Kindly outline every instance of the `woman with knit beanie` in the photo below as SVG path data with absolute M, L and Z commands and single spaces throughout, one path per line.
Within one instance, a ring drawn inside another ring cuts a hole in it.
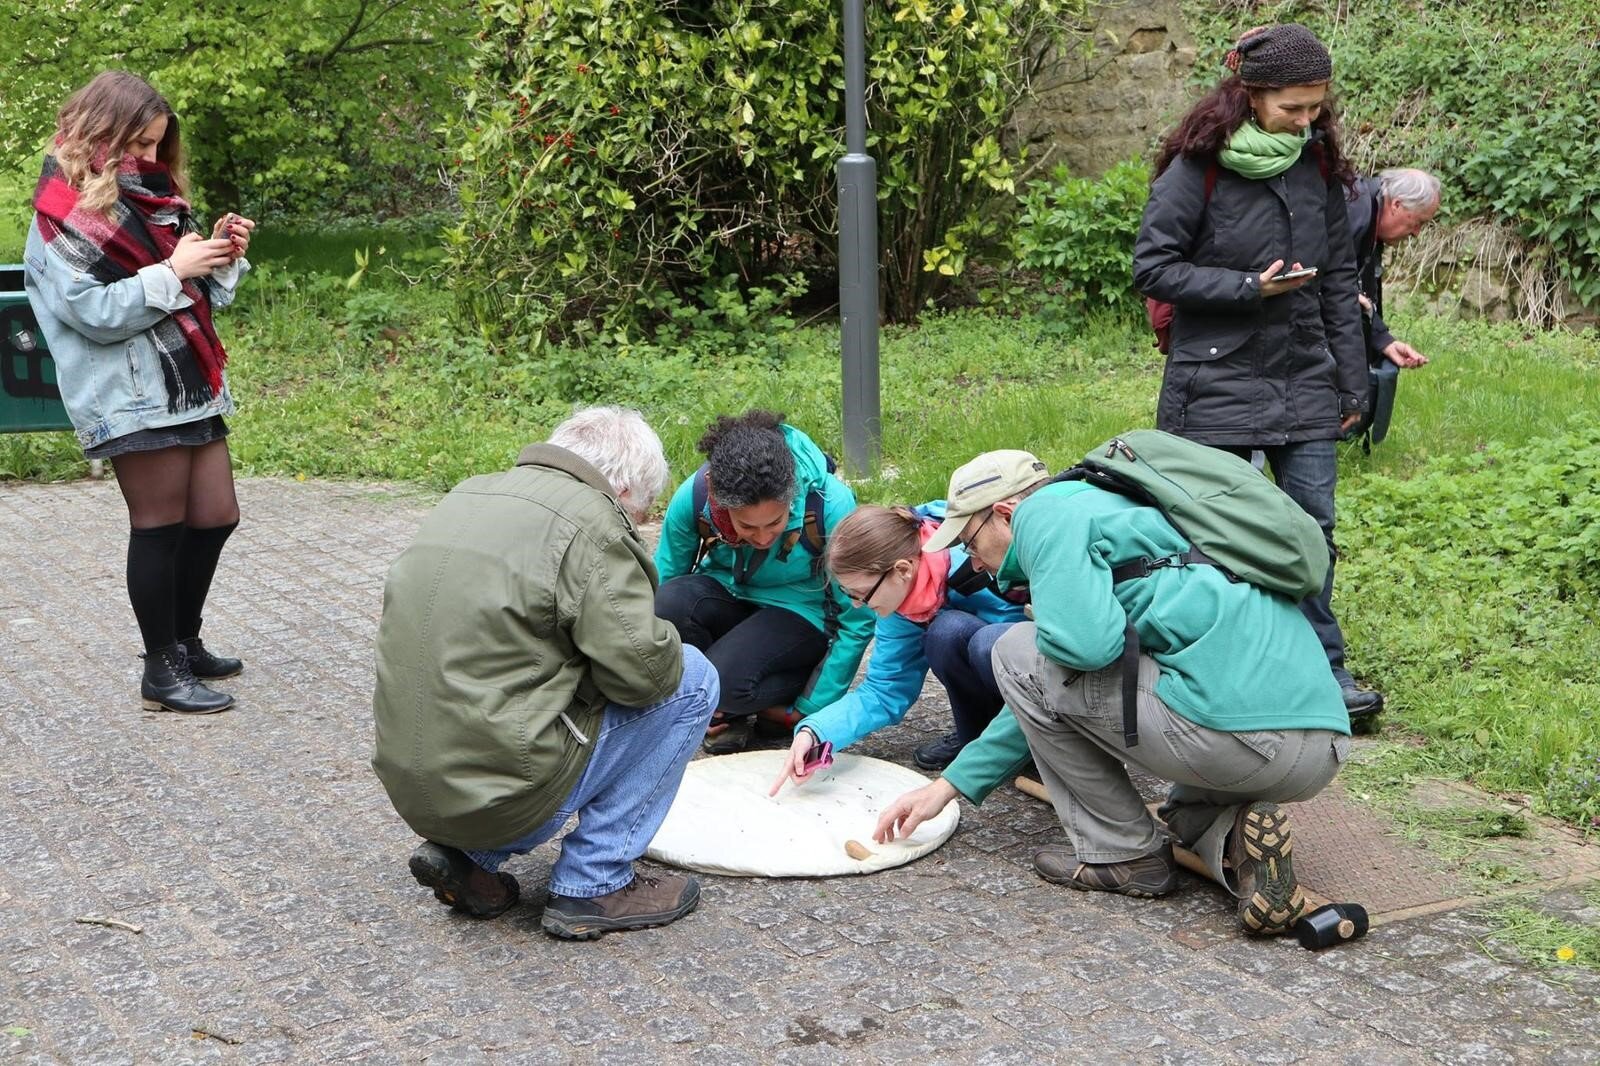
M 1361 415 L 1367 377 L 1353 251 L 1347 226 L 1345 193 L 1354 176 L 1340 149 L 1337 122 L 1329 96 L 1333 62 L 1325 46 L 1303 25 L 1284 24 L 1250 30 L 1226 57 L 1230 73 L 1183 117 L 1158 150 L 1152 189 L 1134 251 L 1134 285 L 1152 301 L 1152 319 L 1160 305 L 1170 305 L 1170 328 L 1157 420 L 1160 429 L 1240 454 L 1263 451 L 1279 486 L 1317 520 L 1333 548 L 1336 440 Z M 1358 688 L 1345 666 L 1343 634 L 1331 610 L 1332 566 L 1325 587 L 1300 605 L 1317 632 L 1352 715 L 1372 714 L 1382 705 L 1378 694 Z
M 27 296 L 54 358 L 64 405 L 88 458 L 109 459 L 128 510 L 131 530 L 125 568 L 129 596 L 145 647 L 141 696 L 144 709 L 205 714 L 228 709 L 234 698 L 204 683 L 241 673 L 241 660 L 213 654 L 200 640 L 201 615 L 223 545 L 240 520 L 223 418 L 235 409 L 222 371 L 227 357 L 212 323 L 212 311 L 228 305 L 248 264 L 244 258 L 255 222 L 228 213 L 204 233 L 192 214 L 185 192 L 178 118 L 158 91 L 133 74 L 105 71 L 65 101 L 33 200 L 35 214 L 24 252 Z

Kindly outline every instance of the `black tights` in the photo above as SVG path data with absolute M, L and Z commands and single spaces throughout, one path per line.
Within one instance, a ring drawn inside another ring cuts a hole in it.
M 199 634 L 202 610 L 223 545 L 238 523 L 239 513 L 226 441 L 217 441 L 198 447 L 179 446 L 113 457 L 112 463 L 129 512 L 131 530 L 127 558 L 127 586 L 146 651 L 153 651 Z

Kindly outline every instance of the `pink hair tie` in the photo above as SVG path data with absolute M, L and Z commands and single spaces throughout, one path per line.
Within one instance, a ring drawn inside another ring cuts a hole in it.
M 1237 49 L 1228 51 L 1224 59 L 1224 66 L 1231 71 L 1237 73 L 1241 63 L 1241 56 Z

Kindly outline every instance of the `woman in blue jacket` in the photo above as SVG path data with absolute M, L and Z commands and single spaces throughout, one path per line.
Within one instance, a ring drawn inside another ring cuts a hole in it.
M 918 697 L 930 669 L 947 690 L 954 720 L 953 732 L 916 750 L 912 759 L 921 769 L 942 770 L 989 725 L 1004 706 L 989 662 L 992 646 L 1011 625 L 1024 619 L 1023 608 L 1001 597 L 969 563 L 960 546 L 925 554 L 921 548 L 943 520 L 946 505 L 941 499 L 914 508 L 862 505 L 833 531 L 828 544 L 828 566 L 850 601 L 878 614 L 874 648 L 865 682 L 798 724 L 788 762 L 773 791 L 789 778 L 803 779 L 805 759 L 811 749 L 825 741 L 841 750 L 883 726 L 899 723 Z
M 164 97 L 135 75 L 106 71 L 72 96 L 60 110 L 56 136 L 43 164 L 24 254 L 27 297 L 54 358 L 64 405 L 88 458 L 110 460 L 129 513 L 130 533 L 125 569 L 129 596 L 145 648 L 141 696 L 144 709 L 203 714 L 226 710 L 234 698 L 203 683 L 240 673 L 241 660 L 214 654 L 200 642 L 201 615 L 221 551 L 239 517 L 223 418 L 235 410 L 223 372 L 227 356 L 213 325 L 212 312 L 228 305 L 248 264 L 244 258 L 254 223 L 231 213 L 217 220 L 206 237 L 186 201 L 178 120 Z

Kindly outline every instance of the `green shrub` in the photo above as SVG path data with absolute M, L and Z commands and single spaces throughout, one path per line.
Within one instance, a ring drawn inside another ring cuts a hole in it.
M 760 285 L 805 266 L 826 274 L 836 268 L 835 162 L 841 152 L 843 77 L 838 9 L 809 0 L 710 0 L 665 4 L 647 0 L 551 0 L 538 4 L 486 3 L 455 152 L 464 219 L 450 234 L 460 302 L 497 342 L 529 343 L 570 333 L 577 323 L 608 329 L 652 321 L 662 293 L 690 300 L 707 278 L 736 277 L 741 286 Z M 959 0 L 894 0 L 869 6 L 869 149 L 879 161 L 879 217 L 887 309 L 892 319 L 907 320 L 964 267 L 973 250 L 1003 235 L 993 211 L 997 194 L 1012 192 L 1016 154 L 1001 142 L 1013 106 L 1067 31 L 1065 14 L 1082 0 L 1001 0 L 969 8 Z
M 1070 300 L 1085 308 L 1108 308 L 1132 314 L 1143 304 L 1131 280 L 1131 257 L 1149 187 L 1149 169 L 1141 160 L 1119 163 L 1098 180 L 1071 176 L 1066 167 L 1057 167 L 1048 181 L 1036 181 L 1019 197 L 1020 212 L 1012 240 L 1013 253 L 1019 266 L 1038 272 L 1046 282 L 1059 286 Z

